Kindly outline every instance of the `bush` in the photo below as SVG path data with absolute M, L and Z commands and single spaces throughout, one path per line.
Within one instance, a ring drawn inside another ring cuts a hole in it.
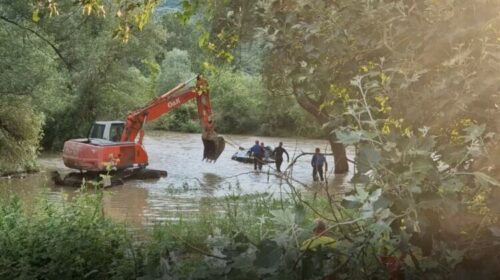
M 261 127 L 261 120 L 260 116 L 263 106 L 263 99 L 265 92 L 260 77 L 250 75 L 243 72 L 232 72 L 231 70 L 225 69 L 214 75 L 209 76 L 210 93 L 212 98 L 212 105 L 214 113 L 218 132 L 225 133 L 258 133 Z
M 152 123 L 151 127 L 154 129 L 173 131 L 185 132 L 190 133 L 201 132 L 201 128 L 195 103 L 192 101 L 176 109 L 170 113 L 161 117 L 157 120 Z
M 11 96 L 0 96 L 0 125 L 0 161 L 0 175 L 14 172 L 29 171 L 35 169 L 36 165 L 36 158 L 38 153 L 39 143 L 42 136 L 43 115 L 40 113 L 36 113 L 30 105 L 30 98 Z
M 121 66 L 112 67 L 114 74 L 113 80 L 103 88 L 103 91 L 99 95 L 99 102 L 95 106 L 97 120 L 124 120 L 128 113 L 135 110 L 151 101 L 151 97 L 147 93 L 148 85 L 148 80 L 137 68 L 133 67 L 125 68 Z
M 157 95 L 161 95 L 183 82 L 195 76 L 195 74 L 191 70 L 191 61 L 187 51 L 175 49 L 167 52 L 161 66 L 161 71 L 158 77 L 156 87 Z M 200 132 L 201 130 L 197 116 L 197 110 L 193 100 L 192 101 L 170 112 L 166 115 L 161 117 L 152 124 L 152 129 L 168 130 L 186 132 Z
M 165 57 L 161 64 L 161 71 L 158 78 L 157 83 L 157 94 L 160 95 L 171 89 L 180 83 L 185 81 L 195 76 L 191 69 L 191 60 L 187 51 L 177 49 L 173 49 L 165 54 Z
M 0 209 L 0 279 L 128 279 L 135 278 L 136 266 L 136 250 L 132 247 L 125 229 L 103 217 L 100 195 L 80 195 L 75 202 L 68 203 L 61 206 L 40 202 L 30 214 L 16 197 L 1 204 Z

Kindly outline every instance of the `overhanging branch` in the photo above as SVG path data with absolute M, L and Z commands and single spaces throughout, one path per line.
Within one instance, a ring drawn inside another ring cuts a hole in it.
M 55 45 L 55 44 L 31 28 L 21 25 L 18 23 L 5 17 L 0 15 L 0 19 L 17 27 L 21 29 L 27 30 L 39 38 L 50 46 L 65 65 L 70 70 L 70 66 L 67 62 L 62 55 L 60 51 Z
M 297 101 L 301 107 L 311 114 L 322 124 L 323 124 L 329 121 L 328 115 L 320 111 L 320 108 L 321 104 L 319 104 L 306 95 L 303 91 L 299 89 L 297 85 L 293 84 L 293 93 L 295 96 Z

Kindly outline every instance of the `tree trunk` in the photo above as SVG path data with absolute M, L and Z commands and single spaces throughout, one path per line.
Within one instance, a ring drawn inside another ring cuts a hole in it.
M 334 160 L 335 168 L 334 173 L 337 174 L 344 174 L 348 172 L 349 168 L 347 159 L 345 146 L 341 143 L 336 142 L 336 140 L 332 138 L 331 136 L 329 140 L 334 156 Z
M 334 157 L 335 170 L 334 171 L 335 174 L 343 174 L 347 173 L 349 168 L 347 159 L 345 146 L 341 143 L 337 142 L 335 135 L 331 135 L 331 128 L 328 127 L 324 129 L 326 135 L 329 135 L 328 138 Z M 312 115 L 313 115 L 318 122 L 322 126 L 327 123 L 329 119 L 328 115 L 321 111 L 320 108 L 321 104 L 309 98 L 303 94 L 301 89 L 294 84 L 294 94 L 300 106 Z

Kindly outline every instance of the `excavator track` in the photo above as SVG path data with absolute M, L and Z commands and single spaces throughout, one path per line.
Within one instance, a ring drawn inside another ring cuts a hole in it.
M 109 180 L 105 180 L 101 175 L 106 175 L 105 173 L 93 172 L 71 172 L 62 178 L 58 171 L 53 171 L 51 174 L 51 178 L 54 183 L 59 186 L 81 187 L 85 184 L 87 187 L 96 184 L 88 182 L 101 182 L 103 187 L 109 187 L 122 185 L 129 180 L 136 180 L 159 179 L 168 175 L 167 171 L 142 168 L 135 168 L 131 169 L 127 169 L 109 173 Z

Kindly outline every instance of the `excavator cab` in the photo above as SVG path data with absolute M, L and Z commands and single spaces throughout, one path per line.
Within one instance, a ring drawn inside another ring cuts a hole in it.
M 120 142 L 123 131 L 124 130 L 125 122 L 121 121 L 98 121 L 93 124 L 89 133 L 89 139 L 102 139 L 114 142 Z

